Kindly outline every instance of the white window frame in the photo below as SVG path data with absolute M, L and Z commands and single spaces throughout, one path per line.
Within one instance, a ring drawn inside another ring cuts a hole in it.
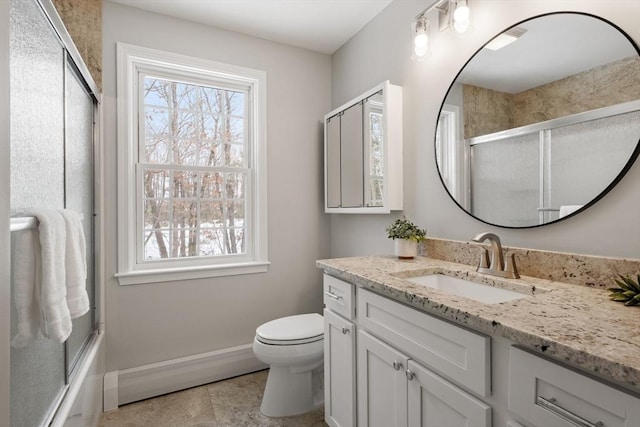
M 470 199 L 470 190 L 469 157 L 470 149 L 468 143 L 462 139 L 463 129 L 461 129 L 461 119 L 460 109 L 457 105 L 444 104 L 439 117 L 437 130 L 438 136 L 436 154 L 438 166 L 440 171 L 441 177 L 452 197 L 463 207 L 469 209 Z M 444 131 L 440 126 L 441 122 L 445 124 Z
M 267 256 L 267 221 L 266 114 L 266 72 L 122 43 L 117 43 L 117 56 L 118 190 L 118 271 L 116 275 L 121 285 L 126 285 L 267 272 L 269 263 Z M 249 207 L 246 214 L 249 219 L 252 236 L 246 240 L 246 254 L 238 255 L 185 258 L 145 262 L 138 262 L 137 236 L 140 231 L 138 213 L 140 198 L 137 189 L 136 171 L 139 152 L 139 135 L 138 128 L 140 119 L 139 92 L 140 73 L 155 73 L 174 76 L 192 82 L 223 81 L 228 84 L 248 88 L 248 103 L 252 106 L 248 111 L 248 119 L 251 124 L 248 130 L 249 149 L 248 164 L 250 176 L 247 186 Z

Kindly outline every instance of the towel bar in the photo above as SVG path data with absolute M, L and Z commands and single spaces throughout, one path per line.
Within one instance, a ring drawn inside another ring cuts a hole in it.
M 26 217 L 10 218 L 10 230 L 11 232 L 37 228 L 38 224 L 37 218 L 32 216 L 30 217 Z
M 20 217 L 10 218 L 10 232 L 32 229 L 36 229 L 38 226 L 38 221 L 36 217 L 32 216 L 28 216 L 24 217 Z M 84 214 L 80 214 L 81 220 L 84 220 Z

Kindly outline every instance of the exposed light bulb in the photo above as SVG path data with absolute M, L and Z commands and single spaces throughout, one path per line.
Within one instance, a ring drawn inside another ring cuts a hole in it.
M 420 34 L 416 36 L 414 44 L 414 53 L 417 58 L 421 58 L 425 56 L 428 50 L 428 37 L 424 34 Z
M 466 32 L 469 27 L 470 22 L 468 19 L 463 21 L 454 20 L 454 29 L 457 33 L 461 34 L 465 32 Z
M 453 27 L 456 32 L 460 34 L 464 33 L 469 29 L 470 25 L 470 9 L 467 3 L 467 0 L 458 0 L 456 3 L 456 7 L 453 13 Z
M 426 49 L 428 45 L 428 37 L 426 33 L 423 32 L 421 33 L 416 34 L 414 42 L 416 48 L 422 48 Z
M 414 27 L 415 34 L 413 40 L 413 51 L 414 59 L 420 60 L 424 58 L 428 52 L 428 48 L 429 38 L 428 34 L 429 28 L 429 21 L 425 17 L 421 17 L 415 21 L 415 29 Z
M 470 10 L 466 3 L 460 3 L 456 8 L 454 12 L 454 20 L 457 21 L 467 21 L 469 18 L 470 14 Z

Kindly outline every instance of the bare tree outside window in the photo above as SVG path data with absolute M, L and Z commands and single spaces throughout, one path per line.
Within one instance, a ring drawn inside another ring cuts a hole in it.
M 383 148 L 383 117 L 382 113 L 374 112 L 369 113 L 370 133 L 369 149 L 370 151 L 369 159 L 370 199 L 370 206 L 383 206 L 383 183 L 384 179 Z
M 141 187 L 143 206 L 142 211 L 144 259 L 148 260 L 240 254 L 246 253 L 246 238 L 248 229 L 246 186 L 249 180 L 246 110 L 246 92 L 187 83 L 147 76 L 143 80 L 144 127 L 140 130 L 141 134 L 139 151 L 142 183 Z

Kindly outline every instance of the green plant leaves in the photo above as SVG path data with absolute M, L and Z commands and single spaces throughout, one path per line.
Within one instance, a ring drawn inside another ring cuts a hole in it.
M 624 302 L 628 306 L 640 305 L 640 273 L 636 282 L 630 277 L 619 275 L 620 279 L 621 280 L 615 279 L 615 283 L 619 286 L 607 289 L 611 292 L 609 296 L 610 300 L 618 302 Z
M 421 229 L 403 215 L 402 217 L 397 219 L 389 226 L 386 229 L 389 238 L 394 239 L 406 239 L 416 241 L 418 242 L 426 239 L 426 229 Z

